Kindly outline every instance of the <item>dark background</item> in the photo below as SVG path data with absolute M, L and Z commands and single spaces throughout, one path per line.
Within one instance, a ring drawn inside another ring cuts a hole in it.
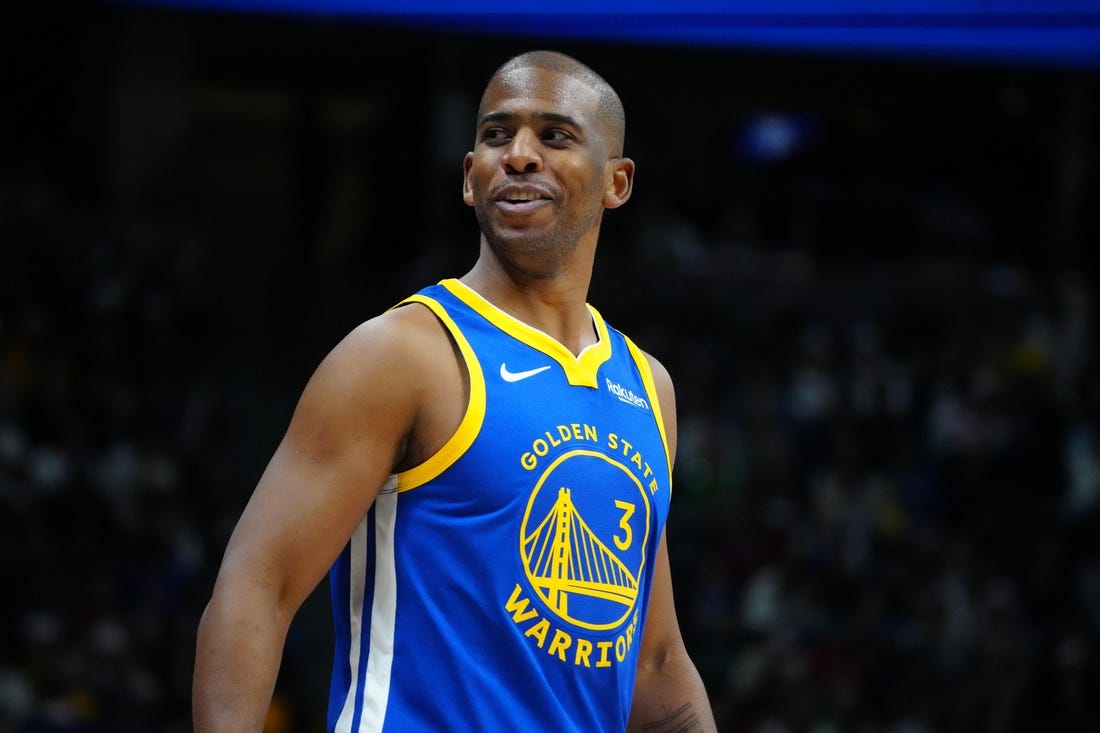
M 678 386 L 680 445 L 669 537 L 681 624 L 725 732 L 1095 731 L 1100 728 L 1100 525 L 1100 386 L 1096 366 L 1098 75 L 1095 70 L 1029 63 L 602 42 L 530 35 L 435 31 L 360 19 L 43 3 L 2 24 L 6 110 L 0 118 L 0 433 L 0 731 L 188 731 L 194 632 L 228 536 L 316 364 L 348 330 L 425 284 L 464 273 L 477 256 L 476 221 L 460 200 L 461 156 L 471 147 L 477 98 L 492 69 L 516 51 L 552 46 L 588 62 L 620 91 L 628 113 L 627 151 L 639 166 L 633 200 L 607 216 L 590 299 L 603 315 L 667 365 Z M 322 724 L 331 648 L 326 581 L 302 609 L 289 638 L 269 731 L 316 731 Z

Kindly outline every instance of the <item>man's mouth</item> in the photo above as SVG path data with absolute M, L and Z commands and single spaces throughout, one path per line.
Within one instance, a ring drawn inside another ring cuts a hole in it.
M 519 203 L 539 200 L 543 198 L 540 194 L 532 192 L 517 192 L 508 194 L 504 199 L 506 201 L 512 203 Z
M 529 214 L 551 203 L 551 197 L 548 193 L 533 187 L 509 187 L 498 193 L 493 199 L 500 210 L 510 214 Z

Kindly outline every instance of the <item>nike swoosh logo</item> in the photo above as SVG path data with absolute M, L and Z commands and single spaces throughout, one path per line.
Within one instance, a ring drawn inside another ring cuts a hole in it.
M 552 368 L 548 365 L 528 370 L 517 372 L 513 372 L 509 371 L 503 362 L 500 368 L 500 377 L 507 382 L 517 382 Z

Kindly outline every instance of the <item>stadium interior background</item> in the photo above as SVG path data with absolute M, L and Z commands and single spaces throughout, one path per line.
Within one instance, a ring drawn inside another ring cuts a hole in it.
M 1100 731 L 1100 425 L 1096 311 L 1100 126 L 1097 70 L 1008 62 L 596 42 L 533 36 L 435 32 L 362 21 L 54 3 L 36 6 L 3 28 L 6 111 L 0 119 L 0 562 L 0 731 L 187 731 L 195 628 L 230 530 L 286 425 L 301 387 L 321 358 L 349 329 L 423 285 L 465 271 L 476 257 L 477 225 L 460 198 L 460 157 L 470 148 L 478 93 L 497 62 L 522 49 L 553 46 L 588 61 L 620 90 L 628 113 L 627 151 L 639 164 L 633 201 L 606 217 L 591 298 L 605 316 L 665 362 L 678 384 L 680 443 L 670 536 L 680 620 L 725 732 Z M 292 626 L 268 732 L 321 730 L 332 637 L 324 581 Z

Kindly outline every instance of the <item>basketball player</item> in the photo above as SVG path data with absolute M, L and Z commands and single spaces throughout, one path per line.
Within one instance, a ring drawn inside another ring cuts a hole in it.
M 623 156 L 624 112 L 618 96 L 599 75 L 569 56 L 539 50 L 510 59 L 493 74 L 481 99 L 474 148 L 464 159 L 463 199 L 474 209 L 481 231 L 479 258 L 466 275 L 430 286 L 354 330 L 326 356 L 305 388 L 287 431 L 234 530 L 199 630 L 194 685 L 194 722 L 198 733 L 260 731 L 271 697 L 289 624 L 299 606 L 328 571 L 337 632 L 328 715 L 329 730 L 419 732 L 714 731 L 714 721 L 700 677 L 685 651 L 674 610 L 664 526 L 669 507 L 676 428 L 673 385 L 664 367 L 608 324 L 586 300 L 603 212 L 623 205 L 631 195 L 635 163 Z

